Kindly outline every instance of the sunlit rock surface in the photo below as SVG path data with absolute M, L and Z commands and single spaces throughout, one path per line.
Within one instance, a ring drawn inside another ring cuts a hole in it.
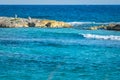
M 29 19 L 25 18 L 20 18 L 6 17 L 0 17 L 0 27 L 6 28 L 10 28 L 14 27 L 12 28 L 23 27 L 41 27 L 45 28 L 43 27 L 57 28 L 62 28 L 62 27 L 66 28 L 73 27 L 69 24 L 61 21 L 50 20 L 46 20 L 36 19 L 27 18 Z

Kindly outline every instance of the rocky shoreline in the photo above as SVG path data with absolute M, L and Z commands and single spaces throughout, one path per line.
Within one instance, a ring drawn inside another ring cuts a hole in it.
M 111 30 L 120 31 L 120 24 L 110 24 L 108 25 L 103 25 L 90 27 L 89 30 L 100 30 L 98 29 Z
M 72 26 L 73 25 L 60 21 L 53 20 L 41 19 L 37 19 L 29 17 L 27 18 L 18 18 L 17 16 L 15 17 L 0 17 L 0 28 L 12 28 L 27 27 L 33 27 L 48 28 L 46 27 L 51 28 L 71 28 Z M 108 24 L 110 25 L 106 25 L 94 26 L 87 29 L 91 30 L 100 30 L 98 29 L 111 30 L 120 31 L 120 24 Z
M 49 20 L 43 19 L 45 20 L 39 19 L 35 19 L 30 17 L 26 18 L 11 17 L 0 17 L 0 28 L 11 28 L 26 27 L 39 27 L 43 28 L 47 27 L 54 28 L 68 28 L 73 27 L 69 24 L 61 21 Z

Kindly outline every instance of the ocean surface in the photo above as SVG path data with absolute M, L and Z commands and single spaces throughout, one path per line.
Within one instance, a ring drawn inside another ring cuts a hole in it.
M 74 26 L 71 28 L 33 28 L 0 28 L 0 80 L 120 80 L 120 33 L 119 31 L 97 30 L 86 30 L 85 28 L 96 25 L 106 25 L 112 23 L 120 23 L 120 5 L 98 5 L 100 6 L 95 5 L 91 6 L 92 5 L 75 5 L 77 6 L 69 5 L 63 5 L 59 6 L 55 5 L 35 5 L 37 6 L 29 5 L 21 5 L 23 6 L 17 5 L 8 5 L 1 5 L 0 8 L 0 16 L 14 17 L 15 13 L 16 14 L 20 17 L 26 18 L 29 17 L 43 19 L 49 19 L 61 21 L 64 21 Z

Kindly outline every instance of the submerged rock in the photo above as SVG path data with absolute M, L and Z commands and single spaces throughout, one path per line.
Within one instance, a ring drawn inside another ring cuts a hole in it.
M 47 20 L 33 19 L 28 19 L 30 18 L 27 19 L 23 18 L 19 18 L 5 17 L 0 17 L 0 27 L 8 28 L 7 27 L 9 28 L 14 27 L 41 27 L 45 28 L 43 27 L 57 28 L 62 28 L 62 27 L 66 28 L 73 27 L 71 25 L 64 22 L 52 20 Z

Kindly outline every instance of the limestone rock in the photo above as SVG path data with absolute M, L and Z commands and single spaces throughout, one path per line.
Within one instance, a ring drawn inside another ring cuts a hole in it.
M 5 17 L 0 17 L 0 27 L 6 27 L 4 28 L 9 27 L 7 28 L 16 27 L 41 27 L 46 28 L 44 27 L 56 28 L 60 28 L 64 27 L 66 28 L 73 27 L 71 25 L 64 22 L 52 20 L 47 20 L 33 19 L 28 19 L 30 18 L 27 19 L 23 18 L 19 18 Z
M 62 22 L 51 20 L 42 20 L 39 22 L 35 23 L 35 26 L 38 27 L 46 27 L 55 28 L 66 27 L 67 28 L 72 27 L 72 26 L 64 22 Z
M 102 29 L 109 30 L 113 30 L 120 31 L 120 24 L 111 24 L 104 26 L 105 25 L 98 26 L 94 26 L 89 28 L 89 30 L 95 30 Z

